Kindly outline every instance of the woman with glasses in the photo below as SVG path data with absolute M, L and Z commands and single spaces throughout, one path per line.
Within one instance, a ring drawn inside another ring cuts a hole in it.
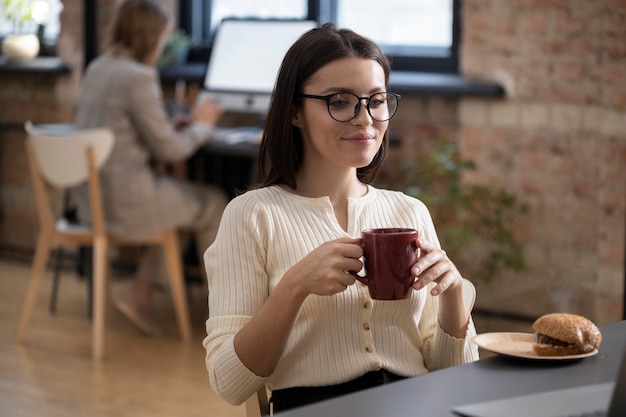
M 478 359 L 477 347 L 469 341 L 476 331 L 462 298 L 462 277 L 439 244 L 429 212 L 421 202 L 400 192 L 378 189 L 370 185 L 384 160 L 388 149 L 388 126 L 398 107 L 400 95 L 387 91 L 390 66 L 385 56 L 375 44 L 353 32 L 328 24 L 305 33 L 287 52 L 278 75 L 260 150 L 260 185 L 231 201 L 224 212 L 216 240 L 203 255 L 209 282 L 209 317 L 206 323 L 206 364 L 213 389 L 231 404 L 240 404 L 265 384 L 272 390 L 272 403 L 275 412 Z M 361 230 L 382 227 L 402 227 L 419 229 L 419 240 L 415 242 L 422 255 L 412 269 L 416 278 L 411 298 L 398 301 L 372 300 L 366 287 L 345 271 L 359 271 L 362 267 Z

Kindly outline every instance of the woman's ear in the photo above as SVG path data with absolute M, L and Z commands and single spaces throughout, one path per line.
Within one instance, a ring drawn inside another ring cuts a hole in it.
M 292 114 L 291 124 L 299 128 L 303 128 L 302 116 L 301 111 L 300 109 L 295 109 Z

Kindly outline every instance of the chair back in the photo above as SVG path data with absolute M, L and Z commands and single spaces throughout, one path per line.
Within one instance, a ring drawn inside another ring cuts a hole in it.
M 81 184 L 88 180 L 88 164 L 84 163 L 88 148 L 93 148 L 95 155 L 95 167 L 98 171 L 110 156 L 114 143 L 114 135 L 111 129 L 105 128 L 77 129 L 69 125 L 43 125 L 35 126 L 29 120 L 25 126 L 29 141 L 32 145 L 38 168 L 45 181 L 51 185 L 61 188 L 66 188 Z
M 473 283 L 466 278 L 462 278 L 463 296 L 465 305 L 468 311 L 471 313 L 475 302 L 476 296 L 476 289 Z
M 105 232 L 101 190 L 98 173 L 99 169 L 103 166 L 111 154 L 114 143 L 114 134 L 112 130 L 107 128 L 77 129 L 67 125 L 45 125 L 35 126 L 29 120 L 25 125 L 25 129 L 28 135 L 26 145 L 31 178 L 35 194 L 40 224 L 43 230 L 55 228 L 56 219 L 46 192 L 45 183 L 62 190 L 87 182 L 89 183 L 89 195 L 92 214 L 93 230 L 95 234 L 103 236 Z

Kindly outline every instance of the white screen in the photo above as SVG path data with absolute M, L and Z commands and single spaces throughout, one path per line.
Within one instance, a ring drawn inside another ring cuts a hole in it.
M 289 48 L 302 34 L 316 26 L 314 21 L 270 20 L 224 20 L 217 31 L 208 65 L 203 87 L 210 92 L 212 96 L 218 100 L 226 110 L 266 113 L 270 98 L 282 59 Z

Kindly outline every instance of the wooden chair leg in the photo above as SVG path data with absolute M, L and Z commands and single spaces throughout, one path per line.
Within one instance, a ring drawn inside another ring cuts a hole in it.
M 108 243 L 106 238 L 97 237 L 94 239 L 93 254 L 93 263 L 94 297 L 93 312 L 92 335 L 92 348 L 93 358 L 99 362 L 104 356 L 107 293 L 108 267 Z
M 41 279 L 45 271 L 51 246 L 51 237 L 45 233 L 41 233 L 38 238 L 31 276 L 26 293 L 17 333 L 17 341 L 22 342 L 29 324 L 32 312 L 39 290 Z
M 186 296 L 183 270 L 176 231 L 170 231 L 163 243 L 163 247 L 170 286 L 170 290 L 172 295 L 178 324 L 182 339 L 185 341 L 190 341 L 192 336 L 188 306 Z
M 268 398 L 268 394 L 265 386 L 260 389 L 252 396 L 245 402 L 246 417 L 259 417 L 263 416 L 270 415 L 269 403 Z

